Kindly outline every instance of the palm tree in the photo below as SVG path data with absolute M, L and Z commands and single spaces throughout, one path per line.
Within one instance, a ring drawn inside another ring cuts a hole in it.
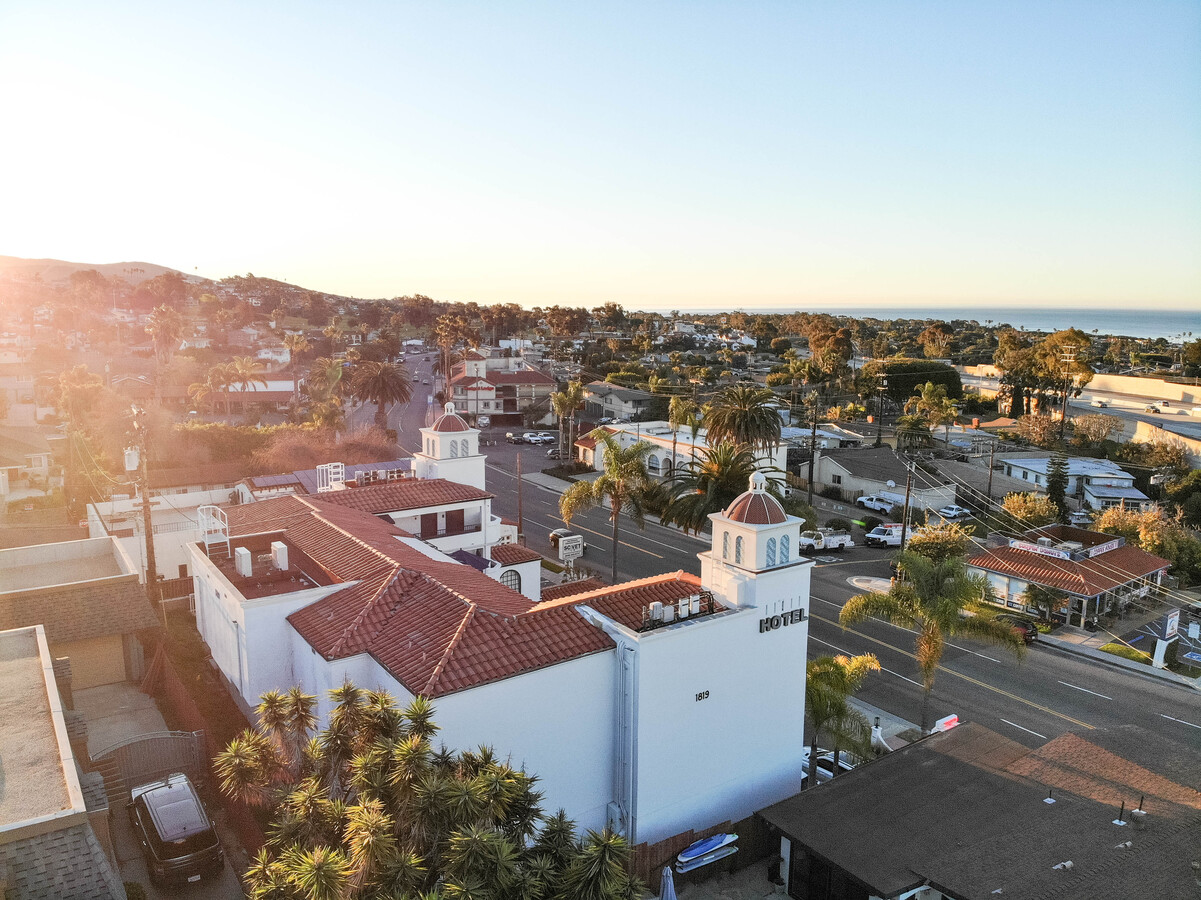
M 843 655 L 818 657 L 808 660 L 806 668 L 805 711 L 813 727 L 810 751 L 810 785 L 816 783 L 815 769 L 820 735 L 827 728 L 834 738 L 834 774 L 839 773 L 838 756 L 841 748 L 857 749 L 865 756 L 870 729 L 865 716 L 848 702 L 850 697 L 860 689 L 868 674 L 881 668 L 875 655 L 870 653 L 851 657 Z
M 582 481 L 572 484 L 560 497 L 560 513 L 567 526 L 576 515 L 588 509 L 609 502 L 612 527 L 612 582 L 617 584 L 617 567 L 620 517 L 624 511 L 642 529 L 644 521 L 643 495 L 651 483 L 645 461 L 652 448 L 652 444 L 641 440 L 625 448 L 608 431 L 598 428 L 589 435 L 602 447 L 603 473 L 593 481 Z
M 678 526 L 697 535 L 708 523 L 710 514 L 724 510 L 740 495 L 745 492 L 751 476 L 757 471 L 763 471 L 770 476 L 773 472 L 782 476 L 777 469 L 763 470 L 758 464 L 754 454 L 747 445 L 724 442 L 716 446 L 703 449 L 701 458 L 694 460 L 673 475 L 670 485 L 670 500 L 660 520 Z M 768 488 L 776 494 L 780 482 L 769 477 Z
M 206 381 L 211 384 L 213 392 L 222 394 L 224 400 L 226 418 L 231 415 L 231 400 L 229 388 L 234 381 L 234 375 L 232 363 L 220 363 L 211 367 L 206 377 Z
M 707 409 L 705 416 L 709 445 L 715 445 L 725 441 L 745 444 L 756 450 L 765 449 L 779 444 L 782 424 L 779 408 L 779 400 L 771 390 L 749 385 L 735 385 L 720 392 Z
M 240 398 L 245 412 L 247 400 L 246 395 L 253 385 L 267 386 L 267 381 L 263 373 L 265 368 L 263 361 L 250 356 L 236 357 L 227 364 L 226 374 L 229 380 L 228 386 L 237 385 L 240 389 Z M 227 388 L 227 415 L 228 411 L 229 392 Z
M 855 596 L 846 602 L 840 614 L 840 625 L 849 627 L 872 617 L 879 617 L 893 624 L 917 630 L 915 653 L 924 688 L 921 713 L 922 734 L 929 732 L 929 701 L 946 641 L 953 636 L 960 635 L 995 645 L 1011 651 L 1020 661 L 1026 652 L 1024 640 L 1014 629 L 987 617 L 973 614 L 992 593 L 986 578 L 967 575 L 962 557 L 951 557 L 936 562 L 909 550 L 902 550 L 895 557 L 901 575 L 886 592 L 874 592 Z
M 298 393 L 298 383 L 296 377 L 296 366 L 298 361 L 297 357 L 311 348 L 310 343 L 305 335 L 300 333 L 289 333 L 284 336 L 283 344 L 289 351 L 289 366 L 293 389 L 293 402 L 296 398 Z
M 388 694 L 345 685 L 329 693 L 334 702 L 327 728 L 315 734 L 314 699 L 296 690 L 264 694 L 258 709 L 259 725 L 236 738 L 213 762 L 222 791 L 228 796 L 264 807 L 271 821 L 269 841 L 245 873 L 251 897 L 330 899 L 387 897 L 504 898 L 535 900 L 564 897 L 615 900 L 642 896 L 640 883 L 625 874 L 630 850 L 623 839 L 607 831 L 578 838 L 574 824 L 562 813 L 544 817 L 535 777 L 513 768 L 488 747 L 458 752 L 432 750 L 436 730 L 429 701 L 419 698 L 400 710 Z
M 677 454 L 678 430 L 691 422 L 697 415 L 699 408 L 693 399 L 685 395 L 678 395 L 671 398 L 668 408 L 668 423 L 672 430 L 672 450 L 670 474 L 674 476 L 677 468 L 676 462 Z
M 570 448 L 574 446 L 573 434 L 576 413 L 584 401 L 584 389 L 581 381 L 569 381 L 563 391 L 552 394 L 550 400 L 552 408 L 559 420 L 560 442 L 560 452 L 561 458 L 568 458 L 570 454 Z M 566 415 L 568 419 L 568 427 L 566 433 L 566 442 L 564 438 L 563 420 Z
M 218 387 L 214 382 L 210 371 L 210 375 L 203 381 L 190 384 L 187 390 L 189 397 L 198 405 L 202 406 L 214 398 L 219 391 Z
M 945 427 L 944 444 L 949 446 L 949 425 L 954 422 L 958 412 L 956 405 L 947 396 L 946 385 L 928 382 L 920 388 L 920 392 L 912 397 L 906 402 L 905 409 L 907 413 L 923 417 L 931 431 L 941 425 Z
M 164 304 L 153 308 L 144 330 L 152 336 L 156 360 L 154 385 L 155 403 L 159 403 L 161 387 L 161 371 L 170 362 L 171 356 L 178 347 L 184 324 L 181 314 L 173 308 Z
M 355 367 L 351 379 L 351 391 L 354 397 L 362 403 L 369 402 L 376 404 L 375 425 L 382 430 L 387 428 L 387 407 L 394 403 L 407 403 L 412 397 L 412 381 L 408 371 L 402 364 L 379 362 L 364 362 Z

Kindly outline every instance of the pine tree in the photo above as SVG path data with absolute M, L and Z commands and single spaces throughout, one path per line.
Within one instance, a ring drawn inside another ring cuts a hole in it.
M 1068 483 L 1068 462 L 1066 456 L 1062 453 L 1055 453 L 1049 461 L 1047 471 L 1047 490 L 1049 498 L 1054 502 L 1059 511 L 1059 517 L 1061 521 L 1066 521 L 1068 511 L 1066 505 L 1066 494 Z

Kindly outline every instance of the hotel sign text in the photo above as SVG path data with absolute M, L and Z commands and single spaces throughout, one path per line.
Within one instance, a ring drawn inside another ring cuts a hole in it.
M 790 625 L 803 623 L 808 620 L 807 610 L 797 609 L 777 615 L 761 618 L 759 625 L 760 634 L 771 631 Z

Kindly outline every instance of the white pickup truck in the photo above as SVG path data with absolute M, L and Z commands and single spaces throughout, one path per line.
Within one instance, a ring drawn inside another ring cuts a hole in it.
M 798 542 L 798 549 L 809 549 L 821 551 L 841 551 L 856 546 L 847 532 L 830 529 L 819 529 L 802 532 Z
M 904 506 L 904 495 L 882 491 L 874 494 L 858 497 L 855 502 L 862 508 L 888 513 L 895 506 Z

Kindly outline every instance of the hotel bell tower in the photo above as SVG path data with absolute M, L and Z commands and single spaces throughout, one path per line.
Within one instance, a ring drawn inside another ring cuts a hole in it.
M 447 403 L 443 414 L 430 426 L 420 429 L 422 440 L 421 451 L 414 454 L 414 474 L 420 478 L 439 478 L 484 489 L 485 485 L 485 457 L 479 453 L 479 430 L 472 427 L 456 413 L 454 403 Z
M 700 554 L 702 583 L 727 607 L 756 607 L 768 614 L 786 613 L 801 608 L 808 610 L 811 560 L 799 554 L 798 541 L 804 520 L 787 514 L 777 499 L 767 491 L 767 479 L 760 471 L 750 477 L 749 489 L 734 500 L 725 511 L 710 515 L 713 538 L 709 552 Z

